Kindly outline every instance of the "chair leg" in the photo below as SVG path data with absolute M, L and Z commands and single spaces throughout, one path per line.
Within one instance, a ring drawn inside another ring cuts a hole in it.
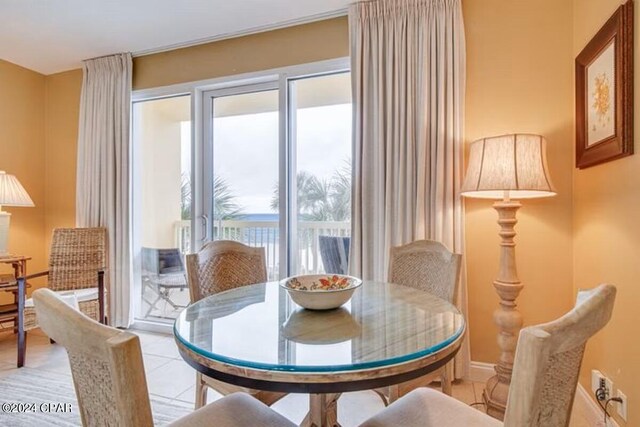
M 207 400 L 207 387 L 204 383 L 202 379 L 202 374 L 198 372 L 196 375 L 196 385 L 195 408 L 196 410 L 202 407 L 206 404 Z
M 104 287 L 104 271 L 100 270 L 98 273 L 98 290 L 99 312 L 99 323 L 106 324 L 105 315 Z
M 442 370 L 441 380 L 442 392 L 447 395 L 452 396 L 452 383 L 454 374 L 453 369 L 453 362 L 448 362 Z

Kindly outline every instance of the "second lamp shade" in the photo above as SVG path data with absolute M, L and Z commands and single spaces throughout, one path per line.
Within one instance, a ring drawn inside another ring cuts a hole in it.
M 471 144 L 467 173 L 461 190 L 462 196 L 482 198 L 503 199 L 507 190 L 509 197 L 517 199 L 527 198 L 546 197 L 556 195 L 555 190 L 551 181 L 546 159 L 546 141 L 542 136 L 529 134 L 511 134 L 481 139 Z

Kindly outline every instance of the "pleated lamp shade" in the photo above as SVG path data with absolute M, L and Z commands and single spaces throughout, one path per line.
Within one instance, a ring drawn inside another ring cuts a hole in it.
M 6 255 L 10 221 L 11 214 L 7 212 L 2 211 L 2 206 L 34 207 L 34 204 L 27 192 L 14 175 L 7 174 L 3 171 L 0 171 L 0 256 Z
M 546 141 L 542 136 L 529 134 L 512 134 L 485 138 L 471 143 L 467 173 L 461 189 L 461 195 L 468 197 L 496 199 L 510 198 L 517 199 L 547 197 L 556 195 L 550 176 L 546 156 Z
M 27 192 L 14 175 L 7 174 L 3 171 L 0 171 L 0 205 L 9 206 L 31 207 L 35 206 Z

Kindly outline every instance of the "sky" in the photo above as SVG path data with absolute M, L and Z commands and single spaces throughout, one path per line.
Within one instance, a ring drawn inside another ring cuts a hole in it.
M 214 123 L 214 173 L 226 181 L 237 196 L 236 203 L 242 206 L 243 213 L 274 213 L 269 206 L 278 180 L 278 111 L 253 114 L 216 117 Z M 297 169 L 309 172 L 321 179 L 328 179 L 351 158 L 351 103 L 308 108 L 297 110 Z M 190 122 L 183 122 L 181 139 L 182 153 L 181 163 L 183 172 L 190 173 L 191 166 L 190 147 Z

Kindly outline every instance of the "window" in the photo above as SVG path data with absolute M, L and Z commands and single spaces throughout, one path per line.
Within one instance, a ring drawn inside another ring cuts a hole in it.
M 280 73 L 239 80 L 225 79 L 204 87 L 192 87 L 190 95 L 150 99 L 147 93 L 138 94 L 133 110 L 135 161 L 134 173 L 135 245 L 134 251 L 139 305 L 137 318 L 149 321 L 170 321 L 188 301 L 188 291 L 180 286 L 179 273 L 182 266 L 163 258 L 179 252 L 178 262 L 187 253 L 196 251 L 206 242 L 212 240 L 235 240 L 251 246 L 265 248 L 269 281 L 292 275 L 320 273 L 326 270 L 322 257 L 321 236 L 348 237 L 350 233 L 351 169 L 351 98 L 350 77 L 345 61 L 288 68 Z M 159 260 L 149 249 L 174 250 L 159 253 Z M 195 136 L 191 136 L 191 116 L 195 121 Z M 171 282 L 174 287 L 165 286 L 163 280 Z

